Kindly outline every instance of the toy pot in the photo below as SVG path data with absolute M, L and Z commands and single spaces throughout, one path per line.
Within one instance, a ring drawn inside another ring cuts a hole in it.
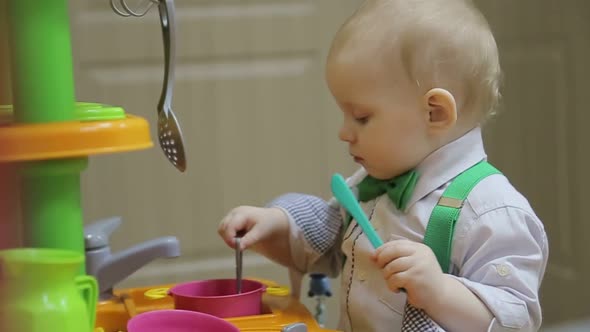
M 236 292 L 236 279 L 212 279 L 205 280 L 193 281 L 179 284 L 169 289 L 155 289 L 145 294 L 150 298 L 156 299 L 168 296 L 172 296 L 175 309 L 194 311 L 200 312 L 223 318 L 257 315 L 262 314 L 262 296 L 267 287 L 261 282 L 246 279 L 242 280 L 242 290 L 240 294 Z
M 177 310 L 157 310 L 139 314 L 133 317 L 127 324 L 127 332 L 220 332 L 239 332 L 238 328 L 232 324 L 220 318 L 210 315 L 193 311 Z
M 0 308 L 0 331 L 46 332 L 50 331 L 71 332 L 92 331 L 94 327 L 95 314 L 98 292 L 97 282 L 93 277 L 77 275 L 84 260 L 83 255 L 72 251 L 53 249 L 44 249 L 21 248 L 0 251 Z

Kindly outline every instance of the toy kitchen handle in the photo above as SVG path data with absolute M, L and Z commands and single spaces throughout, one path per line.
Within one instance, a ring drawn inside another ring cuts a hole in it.
M 84 227 L 85 247 L 87 249 L 96 249 L 105 247 L 109 245 L 109 241 L 110 237 L 115 230 L 121 225 L 122 221 L 121 216 L 117 216 L 109 218 L 100 220 Z
M 77 287 L 80 291 L 86 303 L 89 319 L 90 326 L 89 331 L 93 331 L 95 323 L 96 315 L 96 305 L 98 301 L 98 285 L 96 280 L 94 277 L 86 275 L 80 275 L 75 278 L 75 282 Z

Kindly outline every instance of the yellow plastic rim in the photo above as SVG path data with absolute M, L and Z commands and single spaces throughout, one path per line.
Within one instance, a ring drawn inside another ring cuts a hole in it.
M 0 162 L 7 162 L 37 160 L 89 156 L 90 155 L 130 151 L 151 148 L 153 144 L 150 138 L 148 122 L 142 118 L 127 114 L 124 119 L 97 121 L 79 121 L 33 124 L 12 124 L 0 126 Z
M 150 289 L 145 292 L 144 295 L 146 298 L 154 300 L 156 299 L 160 299 L 166 297 L 168 294 L 169 288 L 153 288 L 155 289 Z
M 278 296 L 287 296 L 290 294 L 290 290 L 288 287 L 280 286 L 274 286 L 272 287 L 268 287 L 267 286 L 266 291 L 269 295 Z
M 275 282 L 270 280 L 258 278 L 247 278 L 247 279 L 260 282 L 266 286 L 266 293 L 270 295 L 277 296 L 286 296 L 290 294 L 290 290 L 288 287 L 282 286 L 281 286 Z

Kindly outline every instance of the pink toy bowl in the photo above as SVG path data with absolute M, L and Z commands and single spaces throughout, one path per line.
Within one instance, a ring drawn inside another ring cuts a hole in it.
M 239 329 L 234 325 L 220 318 L 206 314 L 192 311 L 178 310 L 156 310 L 139 314 L 135 316 L 128 321 L 127 328 L 127 332 L 220 332 L 239 332 Z
M 258 315 L 262 314 L 262 296 L 266 289 L 265 285 L 257 281 L 244 279 L 242 282 L 242 293 L 236 294 L 236 279 L 213 279 L 207 280 L 195 281 L 179 284 L 170 289 L 169 294 L 174 298 L 174 305 L 176 309 L 195 311 L 212 315 L 223 318 Z

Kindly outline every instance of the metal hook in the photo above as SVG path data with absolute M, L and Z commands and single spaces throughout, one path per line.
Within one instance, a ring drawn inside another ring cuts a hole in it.
M 110 6 L 115 13 L 121 16 L 125 17 L 129 17 L 130 15 L 130 14 L 122 12 L 120 9 L 119 10 L 115 4 L 115 0 L 110 0 Z
M 110 5 L 113 11 L 117 14 L 124 17 L 128 17 L 132 16 L 137 17 L 141 17 L 145 16 L 150 9 L 151 9 L 154 4 L 158 4 L 160 0 L 149 0 L 149 3 L 145 9 L 141 12 L 132 10 L 125 0 L 119 0 L 119 4 L 123 7 L 123 10 L 119 8 L 116 4 L 116 0 L 110 0 Z

